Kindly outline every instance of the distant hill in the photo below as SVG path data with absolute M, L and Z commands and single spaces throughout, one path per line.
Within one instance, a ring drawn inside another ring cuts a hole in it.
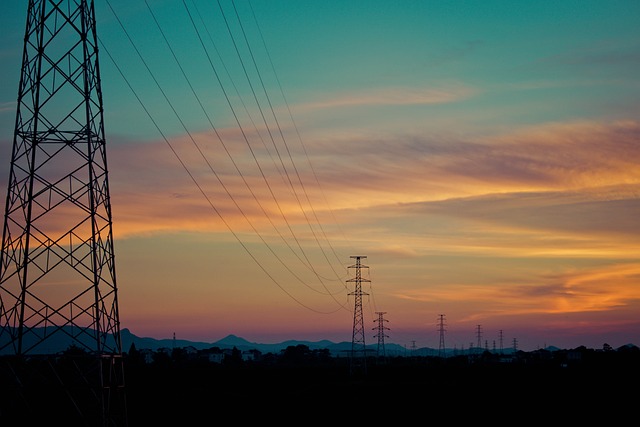
M 144 348 L 156 351 L 161 348 L 179 348 L 191 346 L 199 350 L 215 347 L 222 349 L 229 349 L 236 348 L 242 351 L 251 350 L 257 350 L 265 354 L 270 353 L 276 354 L 290 346 L 305 345 L 311 350 L 328 349 L 333 357 L 348 356 L 353 343 L 345 341 L 337 343 L 327 340 L 316 341 L 294 340 L 289 340 L 273 344 L 255 343 L 231 334 L 220 340 L 212 343 L 183 340 L 143 338 L 137 337 L 127 329 L 123 329 L 121 333 L 123 345 L 123 351 L 127 352 L 133 342 L 138 350 Z M 409 349 L 397 344 L 385 343 L 385 352 L 386 356 L 437 356 L 439 350 L 427 347 Z M 366 350 L 373 354 L 377 353 L 378 347 L 377 343 L 366 345 Z M 447 357 L 462 351 L 448 348 L 443 351 Z M 504 354 L 511 354 L 513 349 L 505 349 Z M 551 346 L 548 350 L 553 351 L 558 349 Z M 477 349 L 479 353 L 484 349 Z
M 136 336 L 127 328 L 121 330 L 122 348 L 123 352 L 128 352 L 133 343 L 137 349 L 148 349 L 154 351 L 164 348 L 182 348 L 191 346 L 198 350 L 208 349 L 215 347 L 222 349 L 229 349 L 236 348 L 242 351 L 249 350 L 257 350 L 263 353 L 278 353 L 290 346 L 305 345 L 311 350 L 328 349 L 334 357 L 345 354 L 351 350 L 351 342 L 344 342 L 336 343 L 326 340 L 314 342 L 309 341 L 289 340 L 279 343 L 273 344 L 255 343 L 231 334 L 220 340 L 213 342 L 192 341 L 172 338 L 160 339 Z M 25 339 L 25 343 L 23 347 L 29 349 L 28 354 L 56 354 L 64 351 L 74 344 L 88 350 L 94 347 L 93 336 L 90 331 L 79 335 L 72 327 L 63 327 L 51 334 L 53 331 L 36 328 Z M 406 350 L 401 346 L 394 344 L 387 344 L 385 348 L 386 355 L 399 355 L 406 354 Z M 9 338 L 7 333 L 0 338 L 0 349 L 9 342 Z M 377 351 L 377 345 L 366 345 L 367 350 L 373 352 Z M 12 348 L 6 347 L 0 354 L 11 354 Z M 39 339 L 47 334 L 51 335 L 40 344 L 36 345 Z
M 137 349 L 148 349 L 154 351 L 164 348 L 182 348 L 191 346 L 198 350 L 203 350 L 215 347 L 222 349 L 229 349 L 236 348 L 242 351 L 249 350 L 257 350 L 265 354 L 270 353 L 277 354 L 291 346 L 305 345 L 312 350 L 328 349 L 333 357 L 347 356 L 351 349 L 352 343 L 345 341 L 336 343 L 328 340 L 315 341 L 289 340 L 273 344 L 255 343 L 232 334 L 214 342 L 192 341 L 172 338 L 160 339 L 136 336 L 127 328 L 121 330 L 122 348 L 123 352 L 128 352 L 133 343 Z M 46 341 L 46 345 L 38 346 L 43 350 L 31 354 L 43 353 L 52 354 L 61 352 L 69 348 L 75 342 L 71 337 L 75 335 L 65 330 L 65 334 L 60 331 Z M 385 347 L 385 355 L 390 356 L 437 356 L 439 350 L 427 347 L 410 349 L 397 344 L 387 343 Z M 92 334 L 82 334 L 83 346 L 87 348 L 92 348 Z M 377 343 L 366 345 L 366 350 L 374 355 L 377 351 Z M 448 356 L 462 353 L 462 350 L 450 349 L 445 349 L 444 354 Z M 560 348 L 550 346 L 544 350 L 556 351 Z M 511 354 L 514 350 L 510 348 L 504 350 L 504 354 Z M 0 338 L 0 348 L 6 340 L 6 334 L 4 340 Z M 5 349 L 0 354 L 8 354 L 9 349 Z M 472 349 L 479 353 L 485 351 L 482 349 Z
M 345 354 L 351 350 L 351 342 L 344 342 L 336 343 L 326 340 L 317 341 L 289 340 L 273 344 L 257 343 L 248 341 L 245 339 L 232 334 L 214 342 L 202 342 L 183 340 L 144 338 L 138 337 L 133 334 L 127 329 L 123 329 L 121 333 L 123 349 L 126 353 L 134 342 L 137 349 L 149 349 L 155 351 L 161 348 L 178 348 L 191 346 L 199 350 L 208 349 L 213 347 L 217 347 L 221 349 L 229 349 L 236 348 L 242 351 L 249 350 L 257 350 L 263 353 L 278 353 L 290 346 L 305 345 L 311 350 L 328 349 L 332 355 L 337 356 Z M 404 347 L 394 344 L 387 344 L 384 351 L 389 355 L 398 355 L 406 353 Z M 375 345 L 367 345 L 366 349 L 373 352 L 377 351 L 377 344 Z

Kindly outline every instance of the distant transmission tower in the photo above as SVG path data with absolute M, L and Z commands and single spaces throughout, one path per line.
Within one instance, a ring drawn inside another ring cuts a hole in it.
M 482 332 L 481 325 L 477 325 L 477 329 L 476 333 L 477 337 L 477 345 L 476 345 L 478 353 L 479 352 L 481 352 L 482 344 Z
M 440 313 L 439 317 L 438 326 L 440 340 L 439 338 L 439 345 L 438 356 L 440 357 L 444 357 L 445 355 L 445 338 L 444 340 L 445 333 L 445 329 L 446 325 L 445 320 L 445 315 Z
M 99 72 L 96 24 L 93 0 L 29 0 L 28 5 L 21 74 L 18 92 L 16 121 L 6 203 L 0 264 L 0 425 L 106 425 L 127 425 L 122 354 L 113 245 L 112 222 L 104 133 L 102 92 Z M 61 344 L 68 349 L 56 355 Z
M 361 264 L 361 260 L 367 256 L 351 256 L 351 258 L 356 260 L 355 264 L 347 268 L 355 268 L 355 277 L 346 281 L 355 283 L 355 288 L 353 292 L 348 295 L 354 295 L 355 304 L 354 309 L 352 343 L 350 362 L 350 368 L 352 374 L 357 370 L 366 373 L 366 350 L 362 304 L 362 296 L 367 294 L 362 291 L 361 282 L 370 282 L 370 280 L 362 278 L 361 271 L 362 268 L 367 268 L 369 267 Z
M 378 323 L 376 327 L 371 328 L 378 331 L 373 337 L 378 339 L 377 352 L 377 356 L 380 358 L 385 358 L 386 356 L 385 346 L 384 339 L 386 336 L 388 339 L 388 335 L 385 335 L 384 330 L 389 330 L 389 328 L 384 326 L 384 322 L 388 322 L 388 320 L 384 319 L 384 315 L 387 312 L 375 312 L 379 317 L 373 321 Z

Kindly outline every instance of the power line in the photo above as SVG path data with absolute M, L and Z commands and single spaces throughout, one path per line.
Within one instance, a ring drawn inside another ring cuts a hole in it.
M 318 224 L 319 222 L 317 215 L 310 200 L 303 181 L 297 168 L 279 122 L 276 115 L 270 98 L 266 90 L 262 76 L 256 63 L 254 55 L 245 33 L 244 27 L 235 7 L 235 1 L 232 1 L 233 7 L 246 44 L 259 79 L 266 99 L 275 122 L 280 136 L 284 145 L 289 159 L 293 168 L 299 184 Z M 301 211 L 305 217 L 311 231 L 323 255 L 329 266 L 333 267 L 317 237 L 316 233 L 311 224 L 305 210 L 292 182 L 287 174 L 293 192 L 295 196 Z M 287 172 L 283 162 L 282 163 L 284 171 Z M 334 274 L 339 278 L 338 274 L 334 269 Z M 275 149 L 278 148 L 273 140 Z M 278 157 L 282 160 L 278 151 Z M 272 68 L 274 73 L 276 69 Z M 268 55 L 268 51 L 264 45 Z
M 319 179 L 307 152 L 306 146 L 295 121 L 277 73 L 260 27 L 253 8 L 251 0 L 249 0 L 248 3 L 255 23 L 263 45 L 277 84 L 285 105 L 294 130 L 298 140 L 303 150 L 316 184 L 321 192 L 324 201 L 331 215 L 334 222 L 342 235 L 344 240 L 348 241 L 347 237 L 344 233 L 335 217 L 335 213 L 329 204 Z M 332 246 L 320 221 L 317 222 L 322 231 L 323 235 L 329 244 L 334 255 L 339 263 L 340 257 L 336 252 L 334 247 Z M 317 215 L 314 209 L 314 215 Z
M 279 261 L 298 281 L 316 292 L 316 290 L 304 282 L 298 275 L 294 273 L 284 261 L 271 248 L 266 242 L 242 209 L 215 170 L 203 152 L 200 147 L 184 124 L 184 122 L 178 117 L 193 144 L 202 158 L 204 159 L 209 169 L 214 175 L 229 197 L 255 232 Z M 192 85 L 177 57 L 174 50 L 161 27 L 147 1 L 145 3 L 174 59 L 181 71 L 199 105 L 208 119 L 210 124 L 218 136 L 230 158 L 233 160 L 222 139 L 217 132 L 217 131 Z M 279 231 L 264 208 L 260 203 L 241 172 L 237 167 L 235 162 L 237 172 L 242 178 L 245 184 L 264 213 L 276 230 L 280 236 L 284 239 Z M 173 112 L 178 116 L 177 111 L 172 107 Z M 165 98 L 170 105 L 172 104 L 165 95 Z M 325 287 L 328 295 L 331 295 L 330 291 Z M 165 93 L 160 86 L 159 88 L 163 94 Z
M 204 43 L 199 30 L 185 1 L 182 2 L 189 19 L 198 38 L 229 107 L 234 117 L 239 130 L 268 189 L 304 260 L 300 256 L 276 225 L 272 217 L 267 211 L 231 154 L 218 130 L 177 57 L 174 49 L 166 36 L 149 3 L 145 0 L 146 5 L 163 39 L 171 53 L 199 106 L 235 168 L 239 176 L 264 215 L 283 242 L 305 267 L 313 273 L 323 288 L 323 292 L 309 284 L 290 267 L 258 230 L 239 203 L 236 197 L 225 184 L 222 179 L 206 156 L 162 87 L 108 0 L 108 5 L 121 27 L 130 43 L 175 116 L 182 126 L 186 134 L 199 154 L 205 161 L 209 169 L 252 230 L 269 251 L 284 268 L 290 274 L 300 283 L 313 291 L 328 295 L 337 303 L 338 309 L 345 309 L 345 304 L 334 297 L 339 293 L 329 289 L 325 283 L 326 278 L 321 275 L 308 255 L 290 224 L 258 159 L 249 142 L 249 138 L 243 126 Z M 217 2 L 241 64 L 252 94 L 279 159 L 285 175 L 295 198 L 316 243 L 328 265 L 332 269 L 337 281 L 344 287 L 344 283 L 328 258 L 325 250 L 298 193 L 280 153 L 264 112 L 241 56 L 232 31 L 220 3 Z M 234 2 L 233 7 L 254 67 L 256 71 L 270 110 L 296 176 L 300 187 L 325 240 L 335 255 L 335 251 L 325 233 L 314 209 L 290 150 L 274 109 L 248 38 Z M 158 122 L 152 119 L 154 125 L 170 148 L 172 153 L 178 160 L 205 199 L 239 242 L 240 236 L 232 230 L 230 225 L 222 216 L 222 212 L 215 208 L 212 201 L 207 195 L 197 176 L 190 169 L 160 129 Z M 266 273 L 266 267 L 260 263 L 254 254 L 250 254 L 253 261 Z M 136 94 L 136 99 L 142 104 L 146 114 L 151 117 L 150 111 L 143 105 L 141 97 Z M 284 291 L 284 288 L 272 274 L 267 275 Z M 309 307 L 294 297 L 295 301 L 309 309 Z M 269 55 L 269 60 L 273 71 L 277 78 L 273 64 Z M 121 67 L 116 66 L 120 74 L 125 78 Z M 262 33 L 260 33 L 265 50 L 268 54 Z M 241 242 L 244 250 L 250 252 L 249 248 Z M 127 82 L 128 87 L 133 91 L 131 83 Z M 288 296 L 293 297 L 290 292 L 285 291 Z M 282 93 L 282 87 L 278 81 L 279 87 Z M 297 137 L 300 136 L 296 126 Z M 115 64 L 113 56 L 109 55 Z M 253 15 L 257 27 L 257 21 Z M 205 30 L 206 26 L 203 20 Z
M 154 125 L 169 148 L 205 199 L 209 205 L 214 211 L 251 258 L 273 283 L 277 286 L 288 296 L 300 305 L 314 312 L 323 313 L 306 305 L 296 298 L 289 292 L 271 275 L 263 264 L 259 262 L 257 258 L 240 238 L 213 203 L 189 168 L 177 152 L 164 133 L 124 74 L 122 70 L 104 44 L 102 43 L 103 47 L 130 89 Z M 118 16 L 111 6 L 109 0 L 107 2 L 118 22 L 149 73 L 168 103 L 182 124 L 187 134 L 191 135 L 184 123 L 168 98 L 135 44 L 129 35 Z M 258 236 L 271 252 L 282 264 L 286 266 L 277 256 L 273 250 L 255 228 L 253 228 Z M 345 308 L 340 303 L 338 310 Z M 232 199 L 234 198 L 229 194 Z
M 319 275 L 300 243 L 284 213 L 280 204 L 261 166 L 249 142 L 249 140 L 239 119 L 223 85 L 215 66 L 211 60 L 207 49 L 203 42 L 202 38 L 184 1 L 183 3 L 195 32 L 206 55 L 209 60 L 209 63 L 224 94 L 229 107 L 232 111 L 236 119 L 236 123 L 240 129 L 243 135 L 243 138 L 249 149 L 256 165 L 273 199 L 276 204 L 283 219 L 287 225 L 292 236 L 296 242 L 306 261 L 302 263 L 305 265 L 313 272 L 323 285 L 328 294 L 331 294 L 322 281 L 323 277 Z M 286 240 L 280 231 L 279 231 L 247 182 L 229 152 L 221 137 L 219 137 L 228 155 L 231 159 L 237 171 L 243 179 L 246 186 L 251 193 L 254 199 L 277 232 L 285 243 L 298 258 L 302 261 L 297 254 Z M 254 97 L 259 108 L 262 112 L 259 103 L 254 91 Z M 227 23 L 227 28 L 231 36 L 233 35 Z M 336 273 L 337 279 L 335 280 L 342 280 Z M 240 57 L 238 50 L 236 48 L 236 54 Z M 249 79 L 248 75 L 245 73 L 248 81 Z M 268 126 L 265 119 L 265 126 Z M 316 238 L 316 242 L 320 245 Z

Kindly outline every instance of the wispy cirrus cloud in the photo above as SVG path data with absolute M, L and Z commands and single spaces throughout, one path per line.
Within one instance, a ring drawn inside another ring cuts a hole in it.
M 16 108 L 16 102 L 0 102 L 0 114 L 2 113 L 6 113 L 10 112 L 15 114 Z
M 596 123 L 575 122 L 571 123 L 554 123 L 522 129 L 507 134 L 471 139 L 452 136 L 416 135 L 386 135 L 369 138 L 365 135 L 319 138 L 307 142 L 307 153 L 293 152 L 306 195 L 302 194 L 297 175 L 284 176 L 278 165 L 263 152 L 258 159 L 261 172 L 253 161 L 242 157 L 248 152 L 237 149 L 232 153 L 241 169 L 242 176 L 231 165 L 223 151 L 213 146 L 206 146 L 207 163 L 189 141 L 175 145 L 184 162 L 210 199 L 206 200 L 180 163 L 165 144 L 121 144 L 111 147 L 112 180 L 122 204 L 137 206 L 129 216 L 134 219 L 136 210 L 145 211 L 143 229 L 158 226 L 162 229 L 190 224 L 198 228 L 214 213 L 209 200 L 227 220 L 238 225 L 247 220 L 238 215 L 247 215 L 258 224 L 265 224 L 264 209 L 271 213 L 274 220 L 282 221 L 281 208 L 291 221 L 306 221 L 291 187 L 294 183 L 300 199 L 326 200 L 333 209 L 375 209 L 372 218 L 384 213 L 382 206 L 413 205 L 415 210 L 420 203 L 442 202 L 429 205 L 429 211 L 461 218 L 468 214 L 482 213 L 482 218 L 508 228 L 521 229 L 545 227 L 567 230 L 583 225 L 591 227 L 592 232 L 614 226 L 623 234 L 633 227 L 632 222 L 621 217 L 608 225 L 602 213 L 606 206 L 621 206 L 615 212 L 631 208 L 640 184 L 640 147 L 637 143 L 640 133 L 640 124 L 633 122 Z M 314 173 L 307 167 L 309 161 L 314 165 Z
M 467 86 L 460 85 L 442 88 L 424 88 L 406 87 L 384 88 L 338 93 L 310 102 L 295 105 L 293 109 L 299 113 L 332 108 L 390 106 L 451 103 L 466 99 L 474 95 L 477 91 Z
M 604 123 L 581 122 L 565 123 L 553 123 L 525 128 L 506 134 L 471 138 L 409 135 L 363 137 L 348 141 L 326 139 L 317 147 L 318 155 L 316 159 L 323 182 L 332 183 L 348 182 L 363 191 L 391 193 L 398 196 L 389 200 L 416 200 L 413 195 L 419 195 L 424 200 L 434 200 L 456 196 L 467 196 L 518 191 L 551 191 L 564 189 L 593 188 L 640 183 L 640 146 L 637 142 L 640 137 L 640 124 L 634 121 Z M 324 156 L 323 152 L 333 152 L 333 157 Z M 357 153 L 358 161 L 354 162 L 353 153 Z
M 424 289 L 404 289 L 393 293 L 397 298 L 423 302 L 438 302 L 442 304 L 455 304 L 461 294 L 465 294 L 466 304 L 474 304 L 479 307 L 477 317 L 481 318 L 487 314 L 504 316 L 546 314 L 561 314 L 612 311 L 618 310 L 622 307 L 635 305 L 640 298 L 640 291 L 634 285 L 640 271 L 640 263 L 626 263 L 624 264 L 610 264 L 592 268 L 569 270 L 554 274 L 541 274 L 524 278 L 514 284 L 496 283 L 475 284 L 449 283 Z
M 538 284 L 522 285 L 504 289 L 498 299 L 505 300 L 511 299 L 515 301 L 532 300 L 537 307 L 536 310 L 548 313 L 563 313 L 601 311 L 610 311 L 626 305 L 631 301 L 636 301 L 640 299 L 640 291 L 634 284 L 640 272 L 640 264 L 634 263 L 613 264 L 572 271 L 568 271 L 540 278 L 548 281 L 548 285 Z

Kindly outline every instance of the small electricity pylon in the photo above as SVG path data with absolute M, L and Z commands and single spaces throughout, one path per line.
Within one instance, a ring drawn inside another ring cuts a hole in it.
M 385 345 L 384 338 L 389 336 L 384 333 L 384 330 L 389 330 L 389 328 L 384 326 L 384 322 L 388 322 L 388 320 L 384 319 L 384 315 L 387 312 L 375 312 L 379 317 L 373 321 L 378 323 L 376 327 L 372 328 L 373 330 L 377 330 L 377 332 L 373 337 L 378 339 L 377 354 L 378 358 L 383 360 L 386 356 Z
M 445 338 L 444 340 L 445 332 L 445 326 L 446 326 L 444 318 L 445 316 L 444 314 L 440 314 L 439 317 L 438 327 L 439 331 L 439 345 L 438 356 L 441 357 L 445 357 Z
M 364 327 L 362 304 L 362 296 L 367 294 L 362 291 L 362 282 L 370 282 L 370 280 L 362 278 L 361 269 L 369 267 L 361 264 L 361 260 L 367 256 L 351 256 L 351 258 L 356 260 L 355 264 L 347 268 L 355 268 L 355 277 L 346 281 L 355 283 L 355 290 L 347 295 L 354 295 L 354 309 L 353 322 L 352 343 L 350 357 L 350 371 L 352 375 L 358 371 L 366 374 L 366 349 Z
M 21 71 L 0 260 L 0 425 L 127 425 L 127 420 L 111 214 L 95 14 L 93 0 L 29 0 Z

